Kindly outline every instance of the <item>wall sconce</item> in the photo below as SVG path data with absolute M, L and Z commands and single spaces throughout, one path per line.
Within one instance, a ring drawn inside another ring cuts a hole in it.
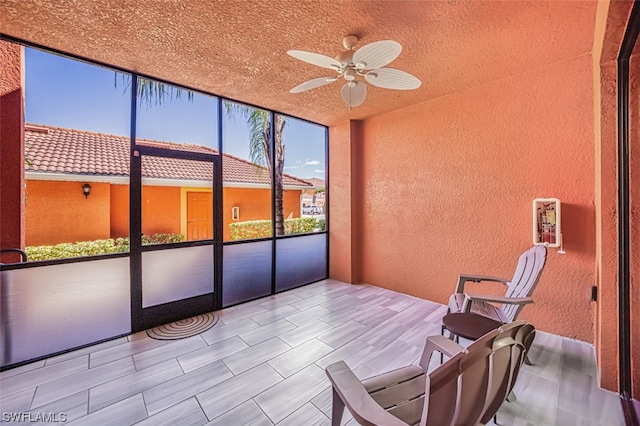
M 91 190 L 91 186 L 87 183 L 85 183 L 82 187 L 83 193 L 86 199 L 89 195 Z
M 239 207 L 235 206 L 237 207 L 232 207 L 232 220 L 235 221 L 239 221 Z

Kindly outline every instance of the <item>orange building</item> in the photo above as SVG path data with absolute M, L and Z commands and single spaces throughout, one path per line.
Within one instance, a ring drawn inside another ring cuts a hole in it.
M 25 246 L 51 245 L 60 243 L 123 237 L 129 236 L 129 159 L 130 141 L 128 137 L 31 124 L 25 126 L 26 185 Z M 209 239 L 213 237 L 212 210 L 212 167 L 206 162 L 155 157 L 145 157 L 143 161 L 142 206 L 143 234 L 183 234 L 187 240 Z M 265 168 L 225 153 L 222 158 L 223 170 L 223 240 L 230 240 L 229 224 L 234 221 L 271 219 L 271 195 L 269 174 Z M 301 194 L 304 189 L 312 187 L 310 183 L 290 175 L 284 175 L 284 216 L 292 218 L 300 217 Z M 136 143 L 184 151 L 216 153 L 213 149 L 198 145 L 140 140 Z M 189 224 L 194 220 L 206 221 L 197 228 Z M 83 190 L 85 184 L 90 192 L 85 196 Z M 234 207 L 237 213 L 236 218 L 232 217 Z

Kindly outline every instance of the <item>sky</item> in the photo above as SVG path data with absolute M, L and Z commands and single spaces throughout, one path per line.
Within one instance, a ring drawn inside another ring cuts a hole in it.
M 35 49 L 25 48 L 25 108 L 26 122 L 125 136 L 130 135 L 131 78 L 113 70 L 47 53 Z M 217 98 L 196 92 L 190 100 L 185 90 L 178 96 L 175 90 L 173 96 L 166 97 L 162 104 L 139 103 L 137 108 L 136 137 L 141 138 L 204 145 L 217 149 L 218 126 L 222 125 L 223 135 L 223 152 L 245 159 L 249 158 L 248 126 L 243 116 L 230 117 L 224 110 L 222 123 L 217 122 Z M 288 116 L 283 135 L 285 150 L 285 173 L 304 178 L 325 178 L 325 127 L 300 120 Z

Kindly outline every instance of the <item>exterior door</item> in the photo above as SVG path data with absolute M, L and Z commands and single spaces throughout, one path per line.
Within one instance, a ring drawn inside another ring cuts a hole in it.
M 187 241 L 204 240 L 209 240 L 213 238 L 213 204 L 211 192 L 187 192 Z
M 131 188 L 131 238 L 132 328 L 134 332 L 212 311 L 219 307 L 221 251 L 221 212 L 213 207 L 222 204 L 213 199 L 221 194 L 221 181 L 215 177 L 221 161 L 217 155 L 138 145 L 132 157 Z M 197 184 L 201 191 L 184 191 L 182 187 L 191 187 Z M 157 178 L 166 175 L 171 178 Z M 188 226 L 183 226 L 185 218 Z

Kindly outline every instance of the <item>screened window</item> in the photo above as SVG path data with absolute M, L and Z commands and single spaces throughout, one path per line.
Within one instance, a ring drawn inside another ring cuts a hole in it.
M 129 251 L 128 229 L 120 220 L 129 215 L 129 204 L 122 196 L 129 183 L 129 156 L 130 88 L 114 85 L 115 71 L 26 47 L 25 52 L 25 190 L 26 194 L 25 217 L 25 241 L 28 260 L 33 261 L 122 252 Z

